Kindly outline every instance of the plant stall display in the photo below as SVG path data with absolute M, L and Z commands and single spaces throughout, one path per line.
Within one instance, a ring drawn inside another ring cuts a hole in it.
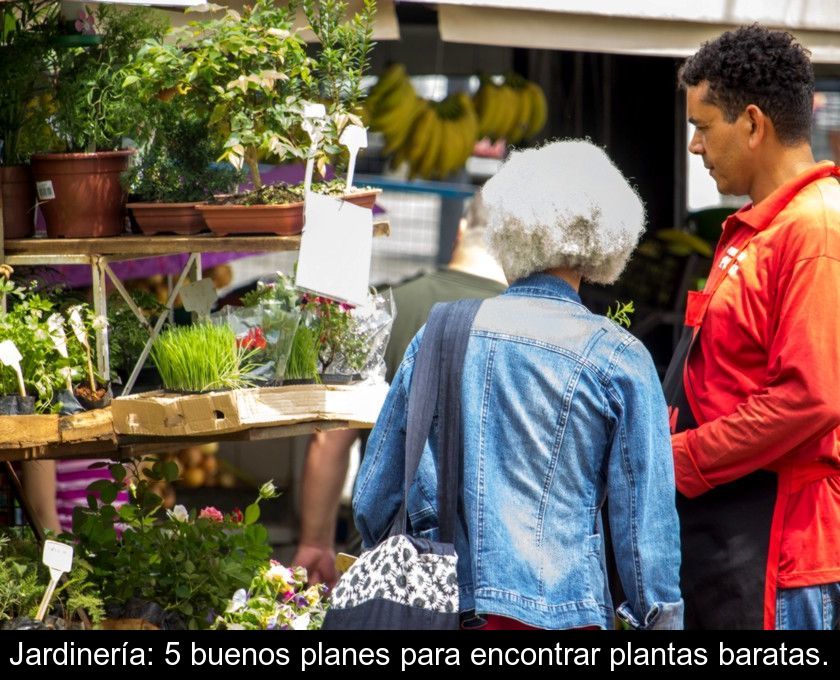
M 48 107 L 48 83 L 45 75 L 50 42 L 56 31 L 59 5 L 51 0 L 18 0 L 0 5 L 0 190 L 2 194 L 4 238 L 22 238 L 31 236 L 34 230 L 35 187 L 28 163 L 35 137 L 41 130 Z
M 218 616 L 213 627 L 224 630 L 317 630 L 321 628 L 328 605 L 326 594 L 327 590 L 323 584 L 307 585 L 307 571 L 301 567 L 288 568 L 272 559 L 270 565 L 262 567 L 247 588 L 235 591 L 223 615 Z
M 165 390 L 193 393 L 243 388 L 252 386 L 249 376 L 257 367 L 254 358 L 259 349 L 238 342 L 232 327 L 208 323 L 201 323 L 191 326 L 169 328 L 156 339 L 151 349 L 151 357 L 160 374 Z
M 89 506 L 74 509 L 73 536 L 79 553 L 92 567 L 91 580 L 99 588 L 110 616 L 126 616 L 125 606 L 133 610 L 137 601 L 156 604 L 165 613 L 159 627 L 200 629 L 210 627 L 218 613 L 225 611 L 230 593 L 248 586 L 256 573 L 268 560 L 271 552 L 265 527 L 258 523 L 260 512 L 259 504 L 278 495 L 272 482 L 263 483 L 255 501 L 242 512 L 236 510 L 226 515 L 211 506 L 197 512 L 178 504 L 171 510 L 162 512 L 162 498 L 151 491 L 151 486 L 161 481 L 175 481 L 179 475 L 177 463 L 149 458 L 128 463 L 129 470 L 122 464 L 109 465 L 114 481 L 98 480 L 88 490 L 99 495 L 101 503 L 89 495 Z M 109 504 L 129 479 L 130 502 L 117 509 Z
M 118 235 L 123 231 L 125 195 L 120 183 L 120 175 L 126 168 L 131 151 L 120 149 L 123 137 L 130 132 L 139 139 L 150 132 L 143 124 L 147 119 L 147 107 L 135 97 L 126 95 L 118 75 L 135 54 L 144 40 L 163 35 L 166 22 L 149 9 L 140 7 L 122 8 L 102 3 L 92 10 L 92 27 L 102 38 L 99 44 L 76 47 L 57 47 L 51 52 L 50 69 L 54 76 L 53 84 L 55 108 L 50 120 L 61 147 L 53 150 L 65 153 L 34 154 L 32 160 L 33 174 L 40 187 L 39 194 L 49 237 L 93 237 Z
M 148 331 L 138 323 L 137 317 L 118 292 L 114 291 L 109 297 L 107 306 L 108 314 L 108 337 L 111 368 L 123 382 L 129 376 L 149 337 Z M 129 291 L 134 304 L 143 314 L 151 327 L 165 308 L 151 292 L 136 288 Z M 159 381 L 159 376 L 151 376 L 147 374 L 140 381 Z M 147 360 L 143 370 L 155 372 Z
M 78 612 L 84 612 L 91 624 L 98 624 L 104 617 L 104 603 L 97 588 L 91 580 L 92 568 L 88 562 L 74 555 L 73 567 L 64 581 L 56 588 L 44 623 L 33 620 L 49 581 L 49 571 L 41 562 L 41 546 L 29 530 L 6 529 L 0 536 L 0 629 L 14 629 L 51 628 L 62 629 L 79 627 Z
M 216 163 L 222 148 L 207 134 L 208 124 L 207 116 L 185 106 L 181 97 L 168 104 L 157 104 L 161 111 L 152 140 L 139 151 L 139 161 L 133 164 L 123 179 L 131 200 L 128 206 L 140 230 L 145 234 L 170 233 L 192 234 L 204 231 L 208 228 L 194 205 L 209 200 L 216 194 L 230 194 L 240 175 L 231 165 Z
M 128 71 L 123 85 L 138 90 L 140 98 L 183 96 L 190 106 L 211 111 L 209 120 L 210 132 L 223 140 L 222 157 L 238 169 L 247 168 L 255 191 L 264 187 L 258 164 L 263 159 L 276 162 L 303 161 L 313 156 L 316 167 L 325 172 L 328 158 L 340 149 L 338 138 L 347 124 L 361 122 L 354 112 L 362 93 L 359 84 L 368 62 L 376 3 L 366 0 L 363 10 L 348 22 L 342 22 L 347 2 L 335 0 L 318 3 L 304 3 L 303 9 L 322 46 L 317 56 L 309 56 L 300 33 L 292 27 L 299 2 L 294 0 L 283 8 L 268 0 L 257 0 L 240 13 L 229 9 L 221 17 L 194 22 L 171 33 L 166 40 L 148 41 Z M 238 232 L 301 233 L 303 206 L 297 198 L 257 193 L 247 207 L 236 197 L 231 205 L 198 206 L 212 231 L 219 234 Z M 309 101 L 323 101 L 328 113 L 319 150 L 314 150 L 304 124 L 304 105 Z M 375 194 L 353 196 L 353 200 L 370 202 Z

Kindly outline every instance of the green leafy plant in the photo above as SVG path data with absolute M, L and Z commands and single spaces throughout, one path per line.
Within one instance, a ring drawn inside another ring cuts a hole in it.
M 185 106 L 180 98 L 169 104 L 159 104 L 161 112 L 152 141 L 141 150 L 139 161 L 133 165 L 124 177 L 124 183 L 130 193 L 135 194 L 138 200 L 160 202 L 184 202 L 201 201 L 211 198 L 214 194 L 229 193 L 239 179 L 239 174 L 231 165 L 214 163 L 222 150 L 216 140 L 207 134 L 208 119 Z
M 166 40 L 151 40 L 145 45 L 130 68 L 125 71 L 124 86 L 137 88 L 144 97 L 186 94 L 192 106 L 210 111 L 209 124 L 213 133 L 223 140 L 221 157 L 238 169 L 248 166 L 255 188 L 262 186 L 258 165 L 260 155 L 269 153 L 281 159 L 305 157 L 300 128 L 303 92 L 312 77 L 312 59 L 307 56 L 305 43 L 293 26 L 298 2 L 294 0 L 284 7 L 269 0 L 255 0 L 253 6 L 246 6 L 241 13 L 228 8 L 220 17 L 191 22 L 183 28 L 174 30 Z M 204 10 L 222 8 L 207 5 Z
M 142 326 L 132 310 L 116 290 L 108 297 L 108 315 L 110 362 L 113 369 L 127 374 L 132 370 L 149 337 L 148 331 Z M 150 292 L 135 290 L 130 292 L 133 301 L 151 326 L 165 309 Z
M 0 165 L 20 164 L 27 160 L 32 148 L 27 142 L 34 143 L 34 130 L 44 125 L 48 107 L 49 82 L 46 77 L 47 63 L 52 38 L 57 34 L 59 10 L 59 3 L 49 0 L 17 0 L 0 5 L 0 138 L 2 145 L 0 152 Z
M 162 481 L 173 482 L 179 477 L 178 466 L 172 461 L 164 462 L 153 457 L 138 461 L 109 465 L 114 481 L 98 480 L 89 487 L 88 506 L 74 509 L 73 534 L 79 553 L 92 564 L 92 579 L 100 588 L 106 603 L 123 603 L 134 598 L 156 603 L 167 611 L 179 615 L 190 629 L 207 628 L 227 605 L 228 594 L 249 584 L 257 570 L 267 562 L 271 551 L 265 527 L 259 524 L 260 502 L 278 496 L 272 482 L 262 485 L 255 501 L 242 512 L 236 510 L 226 515 L 211 506 L 197 512 L 178 505 L 172 511 L 164 511 L 162 498 L 152 491 L 152 486 Z M 116 509 L 110 504 L 126 483 L 129 487 L 130 502 Z M 125 526 L 120 533 L 115 525 L 118 521 Z
M 351 313 L 352 307 L 321 296 L 304 296 L 303 310 L 308 314 L 308 325 L 315 331 L 318 341 L 318 353 L 321 373 L 326 372 L 334 361 L 341 356 L 348 367 L 359 372 L 366 363 L 370 350 L 367 340 L 362 334 L 358 333 Z
M 635 312 L 633 300 L 623 304 L 619 301 L 616 301 L 616 306 L 613 312 L 612 307 L 608 307 L 606 314 L 607 318 L 608 318 L 619 325 L 629 328 L 631 324 L 631 320 L 630 316 Z
M 0 622 L 23 616 L 34 617 L 50 578 L 49 570 L 41 563 L 40 546 L 31 533 L 25 530 L 8 530 L 4 535 L 0 535 Z M 91 579 L 93 570 L 90 563 L 75 554 L 72 568 L 56 589 L 48 612 L 72 622 L 79 610 L 83 611 L 93 623 L 98 623 L 104 617 L 104 604 L 97 588 Z
M 169 328 L 157 338 L 152 348 L 151 357 L 161 376 L 164 386 L 169 390 L 199 392 L 224 389 L 235 389 L 250 386 L 247 375 L 257 367 L 252 361 L 255 351 L 237 343 L 233 330 L 227 326 L 203 323 L 192 326 Z
M 37 290 L 36 283 L 23 288 L 9 279 L 0 279 L 0 293 L 7 296 L 10 307 L 7 313 L 0 313 L 0 340 L 12 340 L 23 358 L 20 363 L 27 395 L 36 397 L 36 411 L 43 412 L 53 409 L 53 401 L 57 392 L 67 386 L 68 381 L 75 382 L 85 377 L 88 356 L 80 345 L 70 339 L 71 333 L 67 333 L 67 358 L 60 354 L 52 338 L 53 328 L 50 321 L 51 316 L 64 329 L 66 320 L 59 312 L 55 301 Z M 12 368 L 0 365 L 0 394 L 10 395 L 19 393 L 17 377 Z M 82 305 L 79 310 L 90 326 L 94 323 L 94 314 L 87 305 Z
M 135 138 L 141 138 L 151 132 L 144 123 L 148 118 L 148 110 L 142 101 L 124 91 L 119 73 L 129 63 L 145 40 L 163 36 L 167 25 L 166 20 L 150 9 L 141 7 L 118 8 L 108 4 L 99 4 L 92 12 L 95 29 L 102 37 L 101 45 L 53 50 L 51 69 L 55 75 L 54 90 L 57 108 L 52 119 L 56 133 L 68 151 L 90 151 L 120 148 L 122 137 L 130 133 Z
M 261 568 L 248 587 L 236 591 L 222 616 L 217 617 L 213 628 L 231 630 L 316 630 L 321 628 L 328 605 L 326 595 L 327 589 L 322 583 L 307 587 L 307 572 L 303 567 L 287 568 L 273 560 L 270 565 Z
M 301 324 L 296 331 L 287 363 L 284 376 L 286 380 L 313 380 L 320 383 L 319 371 L 318 333 L 313 329 Z

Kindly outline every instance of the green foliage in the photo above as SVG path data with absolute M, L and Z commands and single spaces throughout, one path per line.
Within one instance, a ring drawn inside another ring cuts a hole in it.
M 606 314 L 607 318 L 608 318 L 619 325 L 628 328 L 630 327 L 631 323 L 630 315 L 635 312 L 633 300 L 623 304 L 619 301 L 616 301 L 616 307 L 614 312 L 611 307 L 608 307 Z
M 188 96 L 190 105 L 200 110 L 210 110 L 209 123 L 213 132 L 224 140 L 221 157 L 238 169 L 247 164 L 256 187 L 261 185 L 258 166 L 259 155 L 269 153 L 283 160 L 304 157 L 304 149 L 299 145 L 302 94 L 312 80 L 312 63 L 303 40 L 293 28 L 297 1 L 281 6 L 269 0 L 255 0 L 253 6 L 244 7 L 242 13 L 229 9 L 220 17 L 191 22 L 183 28 L 174 30 L 166 41 L 154 40 L 147 42 L 130 68 L 126 70 L 122 85 L 139 90 L 141 97 L 149 98 L 172 88 Z
M 306 296 L 303 308 L 308 315 L 307 323 L 315 332 L 317 336 L 320 371 L 325 373 L 332 363 L 341 356 L 348 367 L 360 372 L 364 367 L 370 352 L 370 347 L 364 335 L 358 332 L 349 306 L 324 297 L 310 297 Z
M 150 133 L 143 124 L 148 118 L 145 104 L 134 96 L 127 95 L 118 74 L 130 61 L 145 40 L 163 36 L 167 22 L 151 9 L 142 7 L 118 8 L 108 4 L 101 4 L 92 9 L 97 32 L 103 36 L 102 44 L 95 46 L 54 50 L 52 68 L 57 75 L 55 85 L 55 96 L 57 107 L 53 120 L 54 129 L 68 151 L 87 151 L 115 149 L 120 147 L 122 137 L 129 134 L 136 140 Z
M 291 351 L 286 366 L 284 378 L 288 380 L 319 380 L 318 336 L 316 331 L 302 324 L 298 326 L 294 337 Z
M 9 311 L 4 314 L 0 313 L 0 341 L 9 340 L 14 342 L 22 356 L 21 367 L 27 394 L 36 397 L 36 411 L 43 412 L 50 410 L 56 392 L 66 388 L 66 375 L 70 375 L 72 382 L 82 380 L 86 373 L 87 357 L 85 351 L 77 341 L 70 330 L 66 330 L 68 357 L 63 357 L 58 351 L 50 336 L 51 330 L 47 319 L 57 313 L 63 327 L 68 326 L 57 310 L 57 304 L 52 298 L 38 292 L 34 284 L 24 288 L 9 280 L 2 279 L 0 283 L 0 293 L 6 293 L 9 303 Z M 8 395 L 19 394 L 17 378 L 13 368 L 0 365 L 0 394 Z M 92 326 L 94 319 L 93 311 L 86 305 L 81 305 L 80 310 L 88 328 Z
M 160 104 L 161 112 L 152 141 L 142 150 L 140 159 L 126 174 L 124 181 L 130 193 L 135 194 L 143 201 L 166 202 L 181 202 L 202 201 L 220 193 L 229 193 L 238 180 L 239 174 L 228 164 L 214 163 L 221 152 L 221 146 L 207 134 L 208 119 L 185 106 L 181 97 L 169 104 Z
M 0 622 L 22 616 L 34 617 L 50 579 L 49 571 L 41 562 L 40 546 L 28 530 L 10 532 L 0 536 Z M 91 580 L 93 569 L 87 561 L 75 555 L 72 568 L 56 589 L 48 611 L 71 622 L 78 610 L 84 611 L 93 623 L 97 623 L 104 617 L 104 604 L 97 588 Z
M 191 629 L 206 628 L 212 623 L 214 614 L 225 610 L 228 594 L 249 584 L 254 574 L 269 558 L 271 552 L 266 528 L 256 522 L 260 502 L 277 496 L 273 484 L 263 485 L 255 502 L 242 513 L 235 512 L 225 516 L 214 508 L 205 508 L 200 514 L 177 505 L 172 511 L 162 512 L 162 499 L 151 490 L 154 483 L 175 480 L 178 476 L 177 465 L 149 457 L 140 462 L 130 461 L 130 502 L 117 510 L 109 504 L 100 504 L 90 495 L 88 508 L 80 507 L 74 510 L 73 530 L 78 552 L 92 564 L 92 579 L 100 588 L 106 602 L 122 603 L 134 597 L 158 604 L 166 610 L 180 615 Z M 103 501 L 114 497 L 124 486 L 125 467 L 116 464 L 109 466 L 115 481 L 100 480 L 88 487 L 101 495 Z M 126 526 L 120 535 L 115 529 L 116 521 Z
M 25 161 L 33 148 L 27 148 L 26 141 L 31 135 L 33 129 L 44 123 L 46 99 L 42 97 L 49 91 L 49 82 L 45 75 L 51 39 L 57 32 L 57 22 L 59 14 L 59 4 L 51 0 L 17 0 L 0 5 L 0 140 L 3 140 L 0 165 L 15 165 Z
M 233 330 L 228 326 L 203 323 L 186 327 L 171 327 L 159 336 L 152 347 L 151 357 L 161 376 L 164 386 L 170 390 L 199 392 L 224 389 L 235 389 L 250 386 L 246 375 L 257 367 L 252 362 L 254 351 L 238 345 Z
M 141 326 L 138 319 L 119 293 L 115 291 L 108 298 L 108 334 L 111 368 L 126 373 L 132 370 L 149 337 L 148 331 Z M 132 300 L 143 313 L 150 325 L 155 323 L 164 308 L 151 293 L 139 290 L 131 291 Z

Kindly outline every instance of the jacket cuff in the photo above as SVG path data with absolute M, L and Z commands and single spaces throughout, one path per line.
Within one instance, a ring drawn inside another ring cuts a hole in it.
M 709 484 L 697 465 L 689 449 L 687 440 L 688 430 L 671 436 L 674 464 L 675 480 L 678 491 L 688 498 L 693 498 L 711 490 L 713 486 Z
M 617 609 L 616 613 L 620 619 L 635 629 L 640 630 L 683 630 L 684 603 L 681 598 L 679 601 L 671 603 L 655 603 L 645 615 L 644 621 L 639 621 L 633 614 L 629 605 L 626 601 Z

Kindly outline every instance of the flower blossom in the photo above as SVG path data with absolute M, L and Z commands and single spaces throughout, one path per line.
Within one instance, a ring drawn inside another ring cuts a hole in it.
M 212 506 L 208 506 L 201 510 L 199 515 L 199 519 L 208 519 L 214 522 L 223 522 L 224 518 L 223 514 L 216 508 Z
M 173 510 L 167 510 L 167 514 L 170 518 L 175 520 L 179 522 L 185 522 L 189 519 L 189 514 L 187 510 L 184 505 L 178 505 L 174 506 Z

